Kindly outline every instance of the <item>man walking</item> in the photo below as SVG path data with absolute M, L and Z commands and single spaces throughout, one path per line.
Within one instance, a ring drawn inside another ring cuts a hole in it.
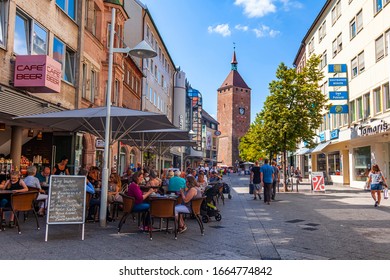
M 260 169 L 261 174 L 260 178 L 264 188 L 264 202 L 270 205 L 271 198 L 272 194 L 272 187 L 274 175 L 274 171 L 273 167 L 268 164 L 269 160 L 265 158 L 264 163 Z
M 279 170 L 277 166 L 275 161 L 272 161 L 272 167 L 274 171 L 273 177 L 272 192 L 271 199 L 274 200 L 275 200 L 276 194 L 276 188 L 280 181 L 280 177 Z
M 257 161 L 255 161 L 255 165 L 251 168 L 250 180 L 253 184 L 254 186 L 253 190 L 254 198 L 255 201 L 257 199 L 256 194 L 258 195 L 260 201 L 261 199 L 261 190 L 260 181 L 261 183 L 260 176 L 260 171 L 259 162 Z

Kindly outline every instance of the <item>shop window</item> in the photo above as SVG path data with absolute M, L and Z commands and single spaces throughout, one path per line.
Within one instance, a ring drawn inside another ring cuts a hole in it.
M 75 80 L 75 52 L 74 52 L 67 47 L 66 44 L 59 40 L 58 38 L 54 37 L 53 46 L 53 58 L 61 64 L 63 72 L 63 79 L 68 82 L 72 84 L 74 84 Z
M 326 155 L 322 153 L 317 155 L 317 171 L 327 172 L 326 171 Z
M 6 43 L 7 25 L 7 21 L 8 9 L 9 1 L 7 0 L 3 1 L 0 1 L 0 47 L 6 47 Z
M 354 161 L 354 180 L 359 181 L 366 181 L 371 167 L 371 150 L 370 146 L 366 146 L 366 147 L 355 148 L 353 151 Z
M 336 153 L 332 153 L 328 154 L 328 175 L 342 175 L 342 173 L 340 161 L 340 152 L 334 152 Z
M 57 6 L 61 8 L 68 16 L 74 20 L 76 20 L 76 12 L 77 0 L 56 0 L 56 2 Z
M 47 54 L 47 30 L 42 27 L 36 22 L 31 18 L 17 11 L 15 19 L 14 47 L 14 53 L 21 55 L 31 55 L 29 54 L 38 55 L 43 55 Z

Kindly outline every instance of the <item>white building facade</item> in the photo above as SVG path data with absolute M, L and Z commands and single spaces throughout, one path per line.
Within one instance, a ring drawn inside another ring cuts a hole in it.
M 324 114 L 324 121 L 318 132 L 317 146 L 313 149 L 306 149 L 303 144 L 297 152 L 297 165 L 308 174 L 312 171 L 323 171 L 326 175 L 326 179 L 336 184 L 340 184 L 363 188 L 369 171 L 373 164 L 378 164 L 386 177 L 390 175 L 390 96 L 389 88 L 390 70 L 389 48 L 390 34 L 390 0 L 327 0 L 322 9 L 303 40 L 294 63 L 298 70 L 312 54 L 321 55 L 321 62 L 319 66 L 323 71 L 325 76 L 320 86 L 324 94 L 329 97 L 331 92 L 347 92 L 346 98 L 338 100 L 328 100 L 333 105 L 341 105 L 336 110 L 341 112 L 341 106 L 349 105 L 347 113 L 332 113 L 328 112 Z M 347 84 L 335 86 L 331 84 L 329 78 L 347 78 Z M 340 72 L 336 71 L 329 71 L 329 65 L 346 65 L 346 69 Z

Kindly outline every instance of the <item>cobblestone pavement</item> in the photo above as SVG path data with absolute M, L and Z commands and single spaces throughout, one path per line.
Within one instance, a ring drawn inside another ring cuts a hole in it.
M 205 260 L 214 259 L 218 260 L 295 259 L 302 260 L 345 259 L 349 260 L 362 259 L 390 259 L 389 223 L 390 217 L 390 202 L 384 199 L 380 208 L 374 208 L 374 202 L 368 192 L 348 187 L 339 187 L 327 186 L 326 193 L 312 193 L 308 185 L 301 185 L 298 192 L 278 193 L 275 201 L 266 206 L 263 201 L 255 200 L 248 193 L 249 176 L 239 176 L 234 174 L 229 177 L 225 175 L 224 180 L 232 186 L 232 200 L 225 198 L 225 205 L 217 205 L 222 215 L 222 220 L 218 222 L 213 219 L 205 225 L 205 235 L 201 236 L 199 228 L 195 220 L 187 219 L 188 230 L 175 240 L 173 234 L 162 232 L 155 232 L 151 242 L 147 234 L 138 231 L 136 222 L 128 221 L 123 227 L 121 235 L 117 233 L 117 222 L 109 223 L 106 228 L 101 228 L 98 223 L 86 224 L 85 240 L 81 241 L 81 225 L 50 225 L 49 230 L 49 240 L 45 243 L 45 220 L 40 217 L 41 230 L 37 231 L 31 213 L 26 223 L 22 223 L 22 234 L 18 235 L 16 229 L 7 229 L 0 233 L 1 259 L 136 259 L 155 260 L 190 259 Z

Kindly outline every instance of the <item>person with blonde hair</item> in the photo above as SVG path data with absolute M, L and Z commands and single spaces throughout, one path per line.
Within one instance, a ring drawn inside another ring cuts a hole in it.
M 10 190 L 16 193 L 19 192 L 24 192 L 28 191 L 28 187 L 27 186 L 21 178 L 20 180 L 20 173 L 17 171 L 13 171 L 10 176 L 10 180 L 7 180 L 5 184 L 0 187 L 3 189 Z M 0 208 L 10 207 L 10 200 L 3 198 L 0 202 Z M 14 215 L 12 211 L 11 213 L 9 227 L 11 228 L 15 226 L 14 219 Z M 5 221 L 5 212 L 3 212 L 3 215 L 2 220 Z
M 377 164 L 374 164 L 368 176 L 368 185 L 370 186 L 371 194 L 371 195 L 375 202 L 374 207 L 378 207 L 380 206 L 381 198 L 381 192 L 383 189 L 383 185 L 387 186 L 385 177 L 384 177 Z

